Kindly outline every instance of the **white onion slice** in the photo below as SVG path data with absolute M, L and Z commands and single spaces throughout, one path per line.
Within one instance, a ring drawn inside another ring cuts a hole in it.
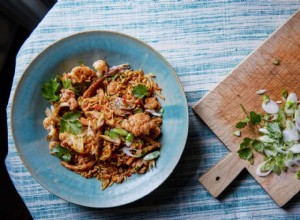
M 296 127 L 297 130 L 300 131 L 300 111 L 298 108 L 295 112 L 294 116 Z
M 264 134 L 269 134 L 269 132 L 266 128 L 262 127 L 264 128 L 259 128 L 259 132 L 263 133 Z
M 287 98 L 287 102 L 293 102 L 297 103 L 298 99 L 297 95 L 294 93 L 290 93 Z
M 94 136 L 94 133 L 92 129 L 91 128 L 91 122 L 89 119 L 88 123 L 87 134 L 87 136 Z
M 263 89 L 256 91 L 256 94 L 260 95 L 264 94 L 267 90 Z
M 261 170 L 262 166 L 263 166 L 268 162 L 266 161 L 262 163 L 257 167 L 256 171 L 256 175 L 261 176 L 259 177 L 263 177 L 266 176 L 270 174 L 272 170 L 270 170 L 266 172 L 262 172 Z
M 286 127 L 282 132 L 283 138 L 285 142 L 292 141 L 298 141 L 299 139 L 299 134 L 297 129 L 295 125 L 291 120 L 287 120 L 286 123 Z
M 276 142 L 276 140 L 271 138 L 267 135 L 262 135 L 264 136 L 260 136 L 258 139 L 259 141 L 267 143 L 272 143 Z
M 153 115 L 156 116 L 161 117 L 159 116 L 163 115 L 153 110 L 146 109 L 145 111 L 148 112 Z
M 50 108 L 47 108 L 45 109 L 45 113 L 47 117 L 51 116 L 53 112 L 52 112 L 51 107 Z M 52 106 L 52 105 L 51 105 Z
M 267 149 L 266 150 L 265 148 L 264 153 L 267 157 L 273 157 L 277 155 L 277 152 L 272 151 Z
M 117 145 L 120 145 L 121 143 L 121 139 L 119 138 L 112 139 L 112 138 L 106 135 L 98 135 L 105 140 L 106 140 L 113 143 Z
M 287 154 L 287 151 L 282 150 L 282 148 L 276 148 L 275 146 L 275 149 L 278 153 Z
M 137 158 L 141 157 L 141 155 L 133 155 L 131 152 L 131 150 L 136 151 L 138 150 L 130 148 L 124 147 L 123 146 L 122 150 L 125 154 L 132 157 Z
M 300 153 L 300 144 L 295 144 L 291 146 L 292 147 L 288 149 L 294 153 Z
M 293 141 L 297 141 L 299 140 L 299 136 L 298 131 L 295 127 L 295 129 L 284 129 L 282 133 L 283 134 L 283 138 L 285 142 Z
M 270 114 L 274 114 L 278 113 L 279 109 L 279 107 L 277 103 L 272 100 L 267 101 L 269 102 L 264 102 L 262 103 L 262 107 L 264 111 Z

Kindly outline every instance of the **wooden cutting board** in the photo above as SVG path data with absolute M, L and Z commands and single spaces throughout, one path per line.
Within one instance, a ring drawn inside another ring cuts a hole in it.
M 262 161 L 262 156 L 258 153 L 254 158 L 254 165 L 250 165 L 248 161 L 241 160 L 237 153 L 240 143 L 244 137 L 249 136 L 246 131 L 242 130 L 242 137 L 233 137 L 232 132 L 236 130 L 235 125 L 238 121 L 242 120 L 245 116 L 239 105 L 241 104 L 249 111 L 262 112 L 261 104 L 262 102 L 262 96 L 256 94 L 257 90 L 263 89 L 267 90 L 266 94 L 273 100 L 281 100 L 281 90 L 285 88 L 290 92 L 295 92 L 300 98 L 300 10 L 298 10 L 289 20 L 274 33 L 258 48 L 243 61 L 222 81 L 213 89 L 193 106 L 193 110 L 197 113 L 227 147 L 231 151 L 228 155 L 198 179 L 203 185 L 215 198 L 233 181 L 242 170 L 246 168 L 250 173 L 280 207 L 286 204 L 300 189 L 300 180 L 297 179 L 294 173 L 285 172 L 280 175 L 272 174 L 266 177 L 260 177 L 256 176 L 255 171 L 257 167 Z M 280 65 L 274 65 L 273 63 L 274 59 L 280 60 Z

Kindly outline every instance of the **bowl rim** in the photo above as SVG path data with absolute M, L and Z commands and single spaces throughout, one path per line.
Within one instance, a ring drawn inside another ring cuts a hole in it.
M 43 49 L 35 56 L 32 59 L 27 65 L 23 72 L 22 72 L 13 92 L 11 101 L 11 105 L 9 109 L 10 115 L 10 132 L 12 136 L 13 144 L 15 147 L 18 155 L 23 164 L 26 168 L 32 178 L 39 183 L 40 186 L 50 193 L 65 201 L 78 205 L 85 207 L 96 208 L 110 208 L 123 206 L 134 202 L 145 197 L 155 190 L 165 182 L 171 175 L 178 164 L 181 157 L 186 146 L 188 136 L 189 126 L 189 117 L 187 100 L 185 92 L 182 84 L 175 70 L 174 69 L 164 56 L 150 45 L 139 39 L 130 35 L 115 31 L 105 30 L 90 30 L 88 31 L 84 31 L 73 33 L 58 39 L 51 43 Z M 78 202 L 70 201 L 58 194 L 53 192 L 40 182 L 22 156 L 18 145 L 16 142 L 16 137 L 15 137 L 13 120 L 14 116 L 13 112 L 15 112 L 15 102 L 16 96 L 25 77 L 29 74 L 31 66 L 36 62 L 38 62 L 39 58 L 41 57 L 54 47 L 69 40 L 69 38 L 76 37 L 82 35 L 88 35 L 90 34 L 101 34 L 116 35 L 123 38 L 127 38 L 144 47 L 148 49 L 158 56 L 171 71 L 174 78 L 176 80 L 184 99 L 182 104 L 184 107 L 186 114 L 182 116 L 184 116 L 186 123 L 186 128 L 183 134 L 182 132 L 183 141 L 183 145 L 174 164 L 167 175 L 165 179 L 162 181 L 155 187 L 140 196 L 134 198 L 134 199 L 125 202 L 107 206 L 96 206 L 86 205 Z

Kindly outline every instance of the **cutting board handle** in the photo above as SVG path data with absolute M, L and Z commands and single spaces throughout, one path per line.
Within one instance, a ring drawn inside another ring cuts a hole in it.
M 240 173 L 246 166 L 246 161 L 243 160 L 239 158 L 239 155 L 235 152 L 230 152 L 227 156 L 220 161 L 214 166 L 199 178 L 200 183 L 215 197 L 219 196 L 223 191 Z

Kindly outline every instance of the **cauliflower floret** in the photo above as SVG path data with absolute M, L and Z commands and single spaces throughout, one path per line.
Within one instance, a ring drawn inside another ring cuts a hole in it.
M 130 132 L 135 136 L 145 135 L 149 135 L 151 129 L 155 127 L 156 126 L 155 122 L 151 121 L 150 117 L 144 113 L 138 113 L 136 114 L 131 116 L 123 121 L 121 127 Z
M 148 97 L 150 98 L 146 98 L 145 101 L 144 108 L 154 110 L 159 106 L 159 104 L 156 97 Z
M 96 74 L 93 70 L 86 66 L 82 65 L 83 66 L 78 66 L 73 68 L 70 73 L 65 74 L 62 79 L 67 78 L 71 79 L 72 83 L 73 84 L 77 83 L 81 83 L 85 81 L 91 81 L 93 77 L 94 78 L 98 76 Z
M 67 102 L 70 98 L 74 98 L 76 97 L 73 91 L 69 89 L 61 89 L 60 102 Z
M 61 89 L 60 102 L 61 103 L 60 105 L 61 107 L 66 106 L 67 106 L 71 109 L 69 110 L 75 110 L 79 105 L 76 99 L 76 97 L 73 91 L 69 89 Z
M 115 81 L 113 81 L 109 83 L 107 87 L 107 92 L 109 95 L 113 95 L 118 93 L 119 92 L 121 88 L 121 84 Z

